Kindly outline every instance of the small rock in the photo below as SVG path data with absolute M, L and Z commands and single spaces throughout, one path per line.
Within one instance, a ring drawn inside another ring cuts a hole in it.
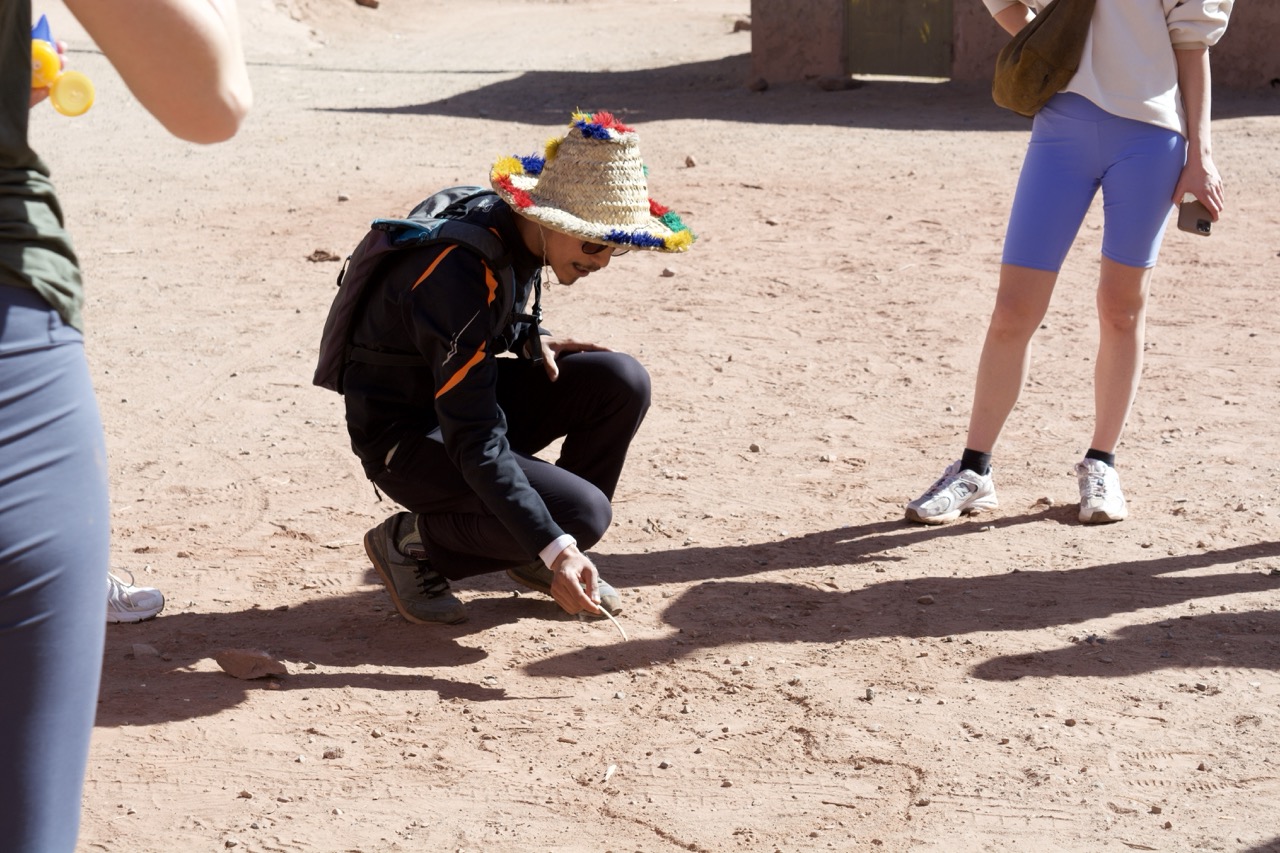
M 340 192 L 337 196 L 337 200 L 340 202 L 345 202 L 350 200 L 350 196 L 348 194 Z
M 666 761 L 663 761 L 658 764 L 659 769 L 668 769 L 672 766 Z
M 358 5 L 369 8 L 375 9 L 379 8 L 380 0 L 354 0 Z
M 660 274 L 663 277 L 674 277 L 676 274 L 674 270 L 668 267 L 664 267 Z
M 1197 771 L 1208 771 L 1209 769 L 1206 763 L 1202 762 L 1197 767 Z
M 751 31 L 752 27 L 752 21 L 748 18 L 739 18 L 734 21 L 733 25 L 732 32 Z
M 1077 720 L 1073 718 L 1067 718 L 1065 721 L 1065 725 L 1068 727 L 1073 727 L 1077 725 Z
M 148 644 L 136 643 L 131 645 L 131 655 L 134 659 L 148 657 L 159 657 L 159 651 Z
M 344 750 L 341 748 L 331 748 L 324 750 L 322 757 L 327 760 L 342 758 L 344 754 Z
M 685 158 L 685 164 L 687 168 L 694 168 L 697 164 L 695 159 L 691 154 Z
M 721 788 L 729 788 L 733 786 L 732 782 L 728 780 L 724 780 L 721 784 Z
M 236 678 L 247 680 L 276 675 L 287 675 L 287 668 L 283 663 L 263 651 L 250 649 L 225 649 L 216 653 L 214 657 L 219 666 L 226 672 Z
M 307 258 L 307 260 L 314 263 L 321 262 L 334 262 L 342 260 L 340 255 L 326 249 L 315 249 Z
M 758 77 L 751 80 L 746 84 L 746 88 L 750 91 L 755 92 L 765 92 L 769 87 L 769 83 L 764 77 Z
M 760 445 L 756 443 L 749 444 L 749 451 L 753 453 L 759 453 L 762 449 Z
M 1158 815 L 1162 813 L 1162 809 L 1159 805 L 1154 805 L 1150 807 L 1150 813 L 1153 814 Z
M 243 790 L 238 793 L 238 798 L 251 799 L 253 798 L 253 794 L 247 790 Z
M 923 605 L 930 605 L 934 604 L 934 600 L 933 596 L 929 595 L 925 595 L 917 598 L 917 603 Z

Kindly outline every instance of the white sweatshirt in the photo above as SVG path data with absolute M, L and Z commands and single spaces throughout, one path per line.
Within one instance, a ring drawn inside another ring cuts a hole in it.
M 1063 91 L 1078 93 L 1111 114 L 1174 130 L 1186 136 L 1187 130 L 1182 101 L 1178 88 L 1175 49 L 1209 48 L 1216 44 L 1225 31 L 1234 0 L 1097 0 L 1079 68 Z M 993 16 L 1020 2 L 1038 13 L 1048 5 L 1049 0 L 982 0 Z

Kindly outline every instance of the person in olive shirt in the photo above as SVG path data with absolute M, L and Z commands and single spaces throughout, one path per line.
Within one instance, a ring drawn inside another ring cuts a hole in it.
M 105 441 L 83 348 L 81 275 L 48 170 L 28 141 L 29 111 L 48 91 L 32 89 L 32 12 L 29 0 L 5 0 L 0 6 L 0 680 L 6 693 L 0 712 L 0 848 L 16 853 L 70 853 L 76 846 L 82 788 L 97 700 L 105 633 L 104 600 L 108 593 L 109 527 Z M 64 0 L 67 7 L 111 61 L 138 100 L 175 136 L 204 144 L 234 135 L 252 101 L 233 0 Z
M 613 257 L 633 249 L 680 252 L 692 245 L 693 235 L 677 216 L 650 199 L 636 132 L 608 113 L 575 113 L 564 136 L 553 139 L 543 154 L 499 159 L 490 172 L 494 193 L 460 217 L 498 235 L 510 263 L 491 268 L 477 253 L 458 243 L 407 249 L 394 256 L 356 321 L 351 341 L 359 350 L 420 356 L 421 366 L 395 366 L 370 357 L 350 360 L 342 374 L 348 427 L 353 448 L 376 487 L 410 511 L 394 514 L 365 535 L 366 550 L 401 615 L 413 622 L 460 622 L 467 614 L 449 582 L 503 570 L 524 586 L 549 594 L 568 613 L 617 611 L 622 601 L 584 552 L 601 539 L 612 519 L 611 501 L 632 439 L 649 407 L 650 377 L 633 357 L 596 345 L 545 334 L 537 325 L 542 268 L 546 265 L 566 285 L 605 269 Z M 563 438 L 555 465 L 534 455 Z M 533 295 L 531 314 L 519 314 Z

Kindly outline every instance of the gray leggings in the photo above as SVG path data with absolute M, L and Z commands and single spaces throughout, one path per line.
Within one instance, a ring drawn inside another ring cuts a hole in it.
M 79 332 L 63 324 L 57 313 L 33 292 L 0 285 L 0 682 L 6 694 L 0 704 L 0 848 L 21 853 L 69 853 L 76 847 L 83 782 L 96 707 L 103 656 L 109 551 L 109 513 L 105 449 L 101 424 Z

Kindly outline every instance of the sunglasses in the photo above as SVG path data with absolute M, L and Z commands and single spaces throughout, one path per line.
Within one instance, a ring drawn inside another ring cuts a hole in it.
M 595 255 L 611 248 L 606 245 L 589 242 L 583 242 L 581 246 L 582 253 L 586 255 Z M 627 254 L 628 249 L 612 248 L 610 256 L 616 257 Z

